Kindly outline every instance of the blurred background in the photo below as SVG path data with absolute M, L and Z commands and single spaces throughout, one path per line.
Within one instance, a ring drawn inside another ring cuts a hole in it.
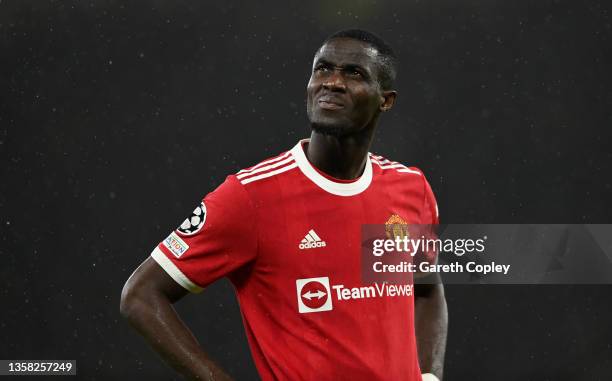
M 1 1 L 0 6 L 0 317 L 0 359 L 77 359 L 79 379 L 179 379 L 119 317 L 119 295 L 124 282 L 155 245 L 182 221 L 204 195 L 215 188 L 229 174 L 289 148 L 309 134 L 304 102 L 313 54 L 327 35 L 350 26 L 367 29 L 385 38 L 400 55 L 399 100 L 393 111 L 383 116 L 372 151 L 424 170 L 437 196 L 443 223 L 612 223 L 612 36 L 611 3 L 602 1 L 454 1 L 279 1 L 275 2 L 121 1 Z M 612 374 L 612 286 L 505 286 L 449 285 L 446 292 L 451 316 L 444 380 L 609 380 Z M 221 280 L 202 294 L 185 298 L 176 307 L 204 346 L 237 380 L 257 379 L 231 285 Z

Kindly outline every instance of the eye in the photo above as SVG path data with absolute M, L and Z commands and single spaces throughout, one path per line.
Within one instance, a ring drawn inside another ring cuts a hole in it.
M 315 67 L 314 71 L 317 72 L 325 72 L 329 71 L 329 67 L 326 65 L 319 65 Z
M 355 68 L 347 68 L 345 71 L 348 76 L 359 78 L 363 78 L 364 76 L 361 71 Z

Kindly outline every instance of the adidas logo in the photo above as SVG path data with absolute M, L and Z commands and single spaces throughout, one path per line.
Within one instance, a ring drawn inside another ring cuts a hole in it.
M 321 239 L 315 232 L 315 231 L 311 229 L 306 235 L 299 245 L 299 249 L 307 249 L 324 247 L 326 246 L 326 242 Z

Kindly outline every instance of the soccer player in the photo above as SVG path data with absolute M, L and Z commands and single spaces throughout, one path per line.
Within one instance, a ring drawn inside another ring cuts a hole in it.
M 189 292 L 198 292 L 219 278 L 226 277 L 234 284 L 254 362 L 263 380 L 396 380 L 410 381 L 441 379 L 447 327 L 447 311 L 443 288 L 440 283 L 414 285 L 413 291 L 400 295 L 381 295 L 364 286 L 361 276 L 361 228 L 363 224 L 407 223 L 438 224 L 437 205 L 431 189 L 421 171 L 369 153 L 380 114 L 391 109 L 397 99 L 393 84 L 396 73 L 396 58 L 390 47 L 377 36 L 363 30 L 346 30 L 330 36 L 315 54 L 311 77 L 307 86 L 307 113 L 312 130 L 310 138 L 300 141 L 289 150 L 229 176 L 224 183 L 206 196 L 187 219 L 159 244 L 127 281 L 122 292 L 121 312 L 171 366 L 190 379 L 223 380 L 230 378 L 207 354 L 171 306 Z

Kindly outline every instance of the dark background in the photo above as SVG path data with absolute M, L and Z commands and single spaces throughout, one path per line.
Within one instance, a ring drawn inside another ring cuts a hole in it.
M 313 54 L 325 36 L 345 27 L 362 27 L 385 37 L 400 55 L 399 99 L 394 111 L 384 116 L 372 151 L 423 169 L 436 192 L 444 223 L 612 223 L 612 131 L 612 33 L 609 2 L 585 1 L 283 1 L 278 3 L 178 1 L 0 1 L 0 359 L 78 359 L 79 379 L 178 379 L 119 317 L 119 295 L 126 278 L 164 236 L 182 221 L 201 198 L 229 174 L 289 148 L 308 133 L 303 97 Z M 609 380 L 612 376 L 612 286 L 451 286 L 447 287 L 450 321 L 445 380 Z M 230 284 L 222 280 L 198 296 L 186 297 L 177 307 L 205 348 L 238 379 L 257 379 Z

